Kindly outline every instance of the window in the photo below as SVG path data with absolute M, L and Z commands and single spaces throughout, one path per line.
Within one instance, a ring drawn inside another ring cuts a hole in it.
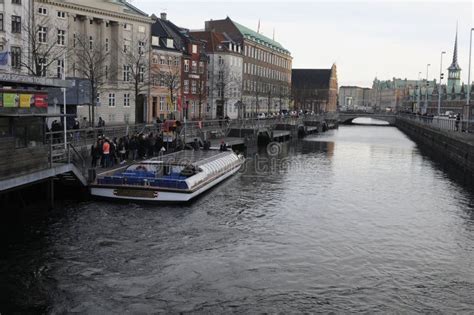
M 127 53 L 129 49 L 129 44 L 127 40 L 124 40 L 123 51 L 125 53 Z
M 144 66 L 140 66 L 138 76 L 139 74 L 139 82 L 143 83 L 145 79 L 145 68 Z
M 199 73 L 202 74 L 204 73 L 204 62 L 200 61 L 199 64 Z
M 189 72 L 189 60 L 184 60 L 184 72 Z
M 192 80 L 192 94 L 196 94 L 197 90 L 197 84 L 195 80 Z
M 38 9 L 38 13 L 41 15 L 47 15 L 47 9 L 43 7 L 39 7 Z
M 159 37 L 157 36 L 152 36 L 152 45 L 155 46 L 159 46 Z
M 75 32 L 73 35 L 73 46 L 75 49 L 77 41 L 77 36 Z
M 0 31 L 4 31 L 4 17 L 3 13 L 0 13 Z
M 58 28 L 57 39 L 57 44 L 61 46 L 64 46 L 65 44 L 65 39 L 66 31 L 64 30 L 59 30 Z
M 175 57 L 174 62 L 175 66 L 178 66 L 179 64 L 179 57 Z
M 138 49 L 139 55 L 140 55 L 144 54 L 145 48 L 145 42 L 141 41 L 139 41 L 139 51 Z
M 161 55 L 163 56 L 160 56 L 160 65 L 165 65 L 166 61 L 165 56 Z
M 12 0 L 12 4 L 21 4 L 21 0 Z
M 165 87 L 166 85 L 165 79 L 165 75 L 161 75 L 160 78 L 160 85 L 161 87 Z
M 12 19 L 12 33 L 21 33 L 21 17 L 19 16 L 14 16 L 13 14 Z
M 90 36 L 89 41 L 89 49 L 92 50 L 93 50 L 94 43 L 93 38 L 94 37 Z
M 192 73 L 197 73 L 197 61 L 194 61 L 193 59 L 192 64 Z
M 152 99 L 152 111 L 153 115 L 151 116 L 155 117 L 157 116 L 156 112 L 158 99 L 156 96 L 153 96 Z
M 105 78 L 108 79 L 109 79 L 109 68 L 107 64 L 105 67 Z
M 38 29 L 38 42 L 41 43 L 46 43 L 47 39 L 47 28 L 45 27 L 39 26 Z
M 65 19 L 66 17 L 66 12 L 62 11 L 58 11 L 57 14 L 58 18 Z
M 105 51 L 108 52 L 109 50 L 109 40 L 110 39 L 106 38 L 105 43 Z
M 161 108 L 158 110 L 162 111 L 164 110 L 165 100 L 166 100 L 164 96 L 161 96 L 160 99 L 160 106 L 159 108 Z
M 124 122 L 127 123 L 129 122 L 130 118 L 130 114 L 124 114 Z
M 123 81 L 128 82 L 131 80 L 131 76 L 130 67 L 129 65 L 124 65 L 123 68 Z
M 192 48 L 192 52 L 193 54 L 197 54 L 197 45 L 194 45 L 193 43 Z
M 124 94 L 124 107 L 130 107 L 130 94 L 128 93 L 126 94 Z
M 109 93 L 109 97 L 108 101 L 109 103 L 109 107 L 115 107 L 115 94 L 113 93 Z
M 127 23 L 124 24 L 124 29 L 128 31 L 131 31 L 132 29 L 132 25 Z
M 46 72 L 47 68 L 46 69 L 47 59 L 45 58 L 39 58 L 38 62 L 38 66 L 39 66 L 38 72 L 40 76 L 44 77 L 46 76 Z
M 159 59 L 157 55 L 153 55 L 152 58 L 152 63 L 154 64 L 158 64 L 159 63 Z
M 57 62 L 57 78 L 62 78 L 64 73 L 64 60 L 62 59 L 58 59 Z
M 146 29 L 145 26 L 138 26 L 138 32 L 141 33 L 145 33 Z
M 183 86 L 184 94 L 188 94 L 189 92 L 189 82 L 188 80 L 184 80 Z
M 219 71 L 218 74 L 218 80 L 221 81 L 223 80 L 224 76 L 224 71 Z
M 99 107 L 101 103 L 100 102 L 100 93 L 97 93 L 96 96 L 96 103 Z
M 174 40 L 169 38 L 166 40 L 166 44 L 167 48 L 174 48 Z
M 17 69 L 21 69 L 21 48 L 19 47 L 11 47 L 11 62 L 12 68 Z

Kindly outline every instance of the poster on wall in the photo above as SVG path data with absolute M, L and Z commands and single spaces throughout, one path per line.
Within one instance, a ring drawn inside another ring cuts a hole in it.
M 3 95 L 3 99 L 4 107 L 7 108 L 15 108 L 19 107 L 19 99 L 18 94 L 14 93 L 4 93 Z
M 34 105 L 34 99 L 32 94 L 21 94 L 20 97 L 20 108 L 30 108 L 32 104 L 32 100 Z
M 47 100 L 47 94 L 36 94 L 34 98 L 34 103 L 35 107 L 40 108 L 46 108 L 48 107 Z

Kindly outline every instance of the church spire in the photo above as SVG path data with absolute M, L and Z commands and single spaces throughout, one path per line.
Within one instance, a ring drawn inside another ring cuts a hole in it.
M 458 64 L 457 43 L 458 45 L 458 27 L 456 24 L 456 31 L 454 47 L 453 54 L 453 58 L 452 63 L 449 68 L 449 70 L 461 70 L 460 66 Z

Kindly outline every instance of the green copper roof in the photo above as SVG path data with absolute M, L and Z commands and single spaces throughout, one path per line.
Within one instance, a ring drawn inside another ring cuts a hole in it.
M 244 36 L 245 37 L 254 41 L 261 44 L 266 45 L 278 50 L 278 49 L 283 51 L 285 53 L 290 54 L 290 52 L 286 49 L 279 43 L 269 38 L 250 29 L 234 21 L 232 21 L 238 29 Z

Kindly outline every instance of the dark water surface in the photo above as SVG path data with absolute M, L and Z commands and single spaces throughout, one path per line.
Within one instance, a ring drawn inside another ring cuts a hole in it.
M 42 216 L 23 231 L 23 237 L 10 243 L 0 259 L 0 312 L 22 311 L 101 313 L 202 312 L 218 313 L 237 312 L 375 312 L 474 312 L 474 193 L 447 174 L 430 159 L 422 155 L 414 143 L 395 128 L 353 126 L 310 137 L 296 145 L 284 145 L 278 159 L 262 154 L 248 162 L 246 170 L 188 206 L 178 207 L 92 202 L 70 204 L 46 217 Z

